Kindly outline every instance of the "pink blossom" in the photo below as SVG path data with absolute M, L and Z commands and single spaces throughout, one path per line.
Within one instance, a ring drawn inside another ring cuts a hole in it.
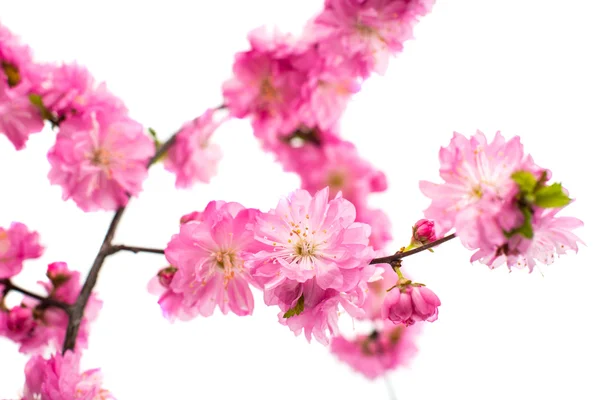
M 329 336 L 337 334 L 337 317 L 340 304 L 352 317 L 362 317 L 365 312 L 361 309 L 366 291 L 366 282 L 375 274 L 375 267 L 368 264 L 374 253 L 368 245 L 370 230 L 367 225 L 355 222 L 355 209 L 351 203 L 340 197 L 328 201 L 330 191 L 326 188 L 317 192 L 314 197 L 304 190 L 298 190 L 279 202 L 277 208 L 257 218 L 255 237 L 263 246 L 263 250 L 247 255 L 247 262 L 251 267 L 253 278 L 264 291 L 265 301 L 268 305 L 278 305 L 282 311 L 279 316 L 280 322 L 299 335 L 302 330 L 309 341 L 313 337 L 322 343 L 328 343 Z
M 25 381 L 23 400 L 33 400 L 37 399 L 52 400 L 80 399 L 85 400 L 107 400 L 115 398 L 108 391 L 102 388 L 102 375 L 98 368 L 80 373 L 80 364 L 81 354 L 68 351 L 62 356 L 59 352 L 48 359 L 37 356 L 32 357 L 25 366 Z
M 382 330 L 375 330 L 369 335 L 359 335 L 352 339 L 347 339 L 343 336 L 335 336 L 331 342 L 331 351 L 341 361 L 347 364 L 359 373 L 370 379 L 378 378 L 400 366 L 407 366 L 416 353 L 415 337 L 418 329 L 414 327 L 397 326 L 390 323 L 385 325 Z
M 312 59 L 317 62 L 315 66 L 309 69 L 307 82 L 303 85 L 302 90 L 304 101 L 300 108 L 299 113 L 304 124 L 310 126 L 315 126 L 321 129 L 330 129 L 337 124 L 352 96 L 360 91 L 359 71 L 354 70 L 351 63 L 336 63 L 324 58 L 318 59 Z
M 120 114 L 92 113 L 69 119 L 62 124 L 55 144 L 48 154 L 51 167 L 49 175 L 50 183 L 63 186 L 63 199 L 72 198 L 83 211 L 92 211 L 100 209 L 114 210 L 126 204 L 130 195 L 135 196 L 142 190 L 142 183 L 147 175 L 147 164 L 155 149 L 152 141 L 144 132 L 140 124 Z
M 18 86 L 22 84 L 30 87 L 29 76 L 30 69 L 34 68 L 31 49 L 26 45 L 22 44 L 19 37 L 15 36 L 11 31 L 0 23 L 0 87 L 5 83 L 12 87 Z
M 421 284 L 413 284 L 409 281 L 403 283 L 399 283 L 399 286 L 389 291 L 385 297 L 382 309 L 382 318 L 391 320 L 395 325 L 401 323 L 408 326 L 412 325 L 417 321 L 427 321 L 432 322 L 437 320 L 438 316 L 438 308 L 441 304 L 440 300 L 434 292 Z
M 362 272 L 361 268 L 368 264 L 373 250 L 368 246 L 369 226 L 364 224 L 354 222 L 356 214 L 353 204 L 339 196 L 329 202 L 329 188 L 325 187 L 313 196 L 305 190 L 298 190 L 292 193 L 289 198 L 281 200 L 276 208 L 258 217 L 256 229 L 256 240 L 263 243 L 268 249 L 257 253 L 251 258 L 257 274 L 271 277 L 268 286 L 275 286 L 286 278 L 302 283 L 315 277 L 317 285 L 323 289 L 330 288 L 341 291 L 354 288 L 356 277 Z
M 472 256 L 471 261 L 478 260 L 492 268 L 499 266 L 506 263 L 509 268 L 528 268 L 531 273 L 538 262 L 547 265 L 553 264 L 556 254 L 561 255 L 566 254 L 566 250 L 578 251 L 577 242 L 583 243 L 579 237 L 572 233 L 573 229 L 583 226 L 583 222 L 577 218 L 569 217 L 555 217 L 562 208 L 551 208 L 549 209 L 538 209 L 533 218 L 532 225 L 534 234 L 531 240 L 518 235 L 509 238 L 496 248 L 490 249 L 481 249 Z
M 317 35 L 321 39 L 319 43 L 320 51 L 333 57 L 343 56 L 356 63 L 363 64 L 363 76 L 367 77 L 372 69 L 382 75 L 387 67 L 389 55 L 402 50 L 405 41 L 412 38 L 412 29 L 418 17 L 429 13 L 433 0 L 327 0 L 324 11 L 317 17 L 311 26 L 312 34 Z
M 0 279 L 9 278 L 18 274 L 22 269 L 23 261 L 27 259 L 34 259 L 39 258 L 42 254 L 44 249 L 39 243 L 39 233 L 29 230 L 26 225 L 14 221 L 8 229 L 0 227 Z
M 273 141 L 280 132 L 293 130 L 297 122 L 296 114 L 301 101 L 301 89 L 307 78 L 306 71 L 306 54 L 309 49 L 305 44 L 277 31 L 269 32 L 263 27 L 249 33 L 248 38 L 251 46 L 250 50 L 236 54 L 233 69 L 234 77 L 223 84 L 223 94 L 226 105 L 232 116 L 238 118 L 251 117 L 256 134 L 264 140 Z
M 299 151 L 297 155 L 284 164 L 284 169 L 296 172 L 300 175 L 302 182 L 302 188 L 312 193 L 329 186 L 331 200 L 341 191 L 343 197 L 351 202 L 358 208 L 367 203 L 366 196 L 374 192 L 381 192 L 387 190 L 387 181 L 384 173 L 374 168 L 370 163 L 359 156 L 358 151 L 352 143 L 331 138 L 320 146 L 306 146 Z M 312 168 L 316 164 L 320 168 Z
M 37 323 L 34 319 L 32 311 L 30 308 L 23 306 L 15 306 L 7 314 L 5 324 L 6 322 L 5 336 L 14 341 L 19 342 L 29 337 L 35 329 Z
M 183 188 L 189 187 L 197 181 L 208 183 L 212 177 L 216 175 L 218 163 L 222 157 L 222 152 L 219 146 L 210 142 L 213 133 L 221 124 L 224 120 L 215 120 L 215 110 L 210 109 L 201 116 L 185 124 L 177 134 L 175 145 L 169 150 L 165 162 L 165 168 L 169 171 L 176 173 L 176 188 Z
M 4 322 L 4 328 L 0 327 L 0 333 L 19 344 L 19 351 L 23 353 L 43 353 L 49 346 L 56 349 L 62 348 L 68 322 L 68 316 L 62 309 L 51 307 L 42 307 L 39 301 L 25 296 L 20 307 L 12 308 Z M 80 272 L 70 271 L 65 263 L 58 262 L 48 265 L 48 274 L 51 282 L 39 282 L 46 291 L 48 297 L 72 305 L 76 300 L 82 286 L 80 282 Z M 100 301 L 93 292 L 87 303 L 76 341 L 76 349 L 87 348 L 87 339 L 89 335 L 90 324 L 95 320 L 102 305 Z
M 31 102 L 28 96 L 28 93 L 19 87 L 11 89 L 6 82 L 0 79 L 0 133 L 5 134 L 18 151 L 24 148 L 30 134 L 39 132 L 43 129 L 44 123 L 40 113 Z
M 211 201 L 203 212 L 203 221 L 190 221 L 181 225 L 179 234 L 173 236 L 165 251 L 166 258 L 177 270 L 169 285 L 169 290 L 183 297 L 179 306 L 189 315 L 211 316 L 217 304 L 225 315 L 230 311 L 237 315 L 243 316 L 252 314 L 254 304 L 253 297 L 248 285 L 250 278 L 241 256 L 243 252 L 252 250 L 255 245 L 254 240 L 253 226 L 257 210 L 245 208 L 239 204 Z
M 505 199 L 515 192 L 516 184 L 511 177 L 514 172 L 520 170 L 537 170 L 530 157 L 526 156 L 519 138 L 515 137 L 507 142 L 499 131 L 492 142 L 488 144 L 486 137 L 480 130 L 470 140 L 461 134 L 455 132 L 449 146 L 440 149 L 439 156 L 441 165 L 440 174 L 445 183 L 437 184 L 425 181 L 420 182 L 421 191 L 432 200 L 431 204 L 425 212 L 425 218 L 435 220 L 435 230 L 438 235 L 442 236 L 456 225 L 456 221 L 460 213 L 481 201 L 494 201 L 494 199 Z M 492 206 L 490 202 L 485 207 Z
M 126 114 L 127 110 L 123 102 L 108 91 L 104 83 L 98 85 L 88 70 L 82 66 L 75 63 L 71 64 L 63 64 L 59 66 L 49 65 L 44 66 L 46 71 L 45 78 L 34 90 L 42 97 L 44 106 L 61 120 L 73 116 L 96 111 L 106 113 Z

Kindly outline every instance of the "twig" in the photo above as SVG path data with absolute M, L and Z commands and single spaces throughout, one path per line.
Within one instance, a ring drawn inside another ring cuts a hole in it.
M 141 252 L 145 253 L 164 254 L 164 249 L 151 248 L 143 247 L 132 246 L 122 245 L 112 245 L 111 248 L 110 254 L 112 254 L 116 253 L 120 251 L 129 251 L 134 253 L 138 253 Z
M 63 355 L 66 351 L 74 349 L 78 332 L 88 300 L 95 285 L 101 268 L 107 256 L 114 253 L 112 242 L 118 226 L 126 207 L 126 205 L 117 210 L 110 224 L 106 234 L 82 288 L 74 305 L 72 306 L 63 346 Z M 160 147 L 148 163 L 148 168 L 161 158 L 175 142 L 176 138 L 176 134 L 174 134 Z
M 7 294 L 10 290 L 15 291 L 40 301 L 44 305 L 50 306 L 62 309 L 68 313 L 70 313 L 70 306 L 63 302 L 47 297 L 42 296 L 20 287 L 11 282 L 9 279 L 0 279 L 0 285 L 4 285 L 4 294 Z
M 418 253 L 431 248 L 439 245 L 452 239 L 456 237 L 454 233 L 449 235 L 435 241 L 409 251 L 403 252 L 398 252 L 393 255 L 373 259 L 369 264 L 390 263 Z

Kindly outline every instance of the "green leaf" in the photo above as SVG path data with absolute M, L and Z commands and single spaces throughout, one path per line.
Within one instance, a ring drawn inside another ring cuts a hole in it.
M 53 122 L 55 119 L 52 113 L 47 109 L 43 103 L 42 97 L 36 94 L 30 94 L 29 97 L 30 102 L 38 109 L 43 119 Z
M 539 188 L 535 193 L 535 198 L 534 203 L 538 206 L 544 208 L 553 208 L 562 207 L 567 205 L 572 201 L 564 192 L 561 183 L 555 183 L 551 185 Z
M 532 217 L 532 214 L 530 210 L 527 206 L 524 206 L 519 208 L 524 216 L 524 220 L 522 225 L 508 232 L 505 232 L 505 235 L 508 239 L 516 234 L 520 234 L 526 238 L 530 239 L 534 237 L 533 229 L 531 221 Z
M 155 147 L 156 151 L 157 150 L 161 147 L 162 143 L 160 141 L 157 136 L 157 132 L 152 128 L 148 128 L 149 133 L 153 140 Z M 162 160 L 162 157 L 161 158 Z
M 305 296 L 301 295 L 297 302 L 297 304 L 293 307 L 288 310 L 283 316 L 283 317 L 287 319 L 288 318 L 299 315 L 303 312 L 304 308 L 304 297 Z
M 525 171 L 517 171 L 511 175 L 511 177 L 519 187 L 521 192 L 526 193 L 532 193 L 536 187 L 537 181 L 535 177 L 531 172 Z

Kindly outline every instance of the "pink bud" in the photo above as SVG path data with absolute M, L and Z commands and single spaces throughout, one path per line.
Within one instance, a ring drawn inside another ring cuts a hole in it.
M 425 219 L 420 219 L 413 227 L 413 234 L 411 242 L 414 244 L 421 244 L 421 245 L 433 242 L 437 239 L 435 232 L 435 225 L 433 221 Z
M 55 262 L 48 265 L 47 272 L 47 276 L 55 287 L 61 286 L 64 283 L 68 281 L 71 277 L 72 272 L 68 268 L 67 264 L 64 262 Z
M 157 275 L 159 279 L 160 284 L 165 288 L 169 288 L 174 276 L 177 271 L 177 268 L 170 266 L 159 271 Z
M 195 211 L 181 217 L 180 220 L 180 224 L 184 224 L 191 221 L 202 221 L 203 219 L 203 213 L 201 212 Z
M 427 321 L 432 322 L 438 319 L 438 308 L 441 304 L 440 300 L 434 292 L 424 286 L 418 286 L 421 284 L 414 284 L 410 283 L 393 289 L 386 295 L 382 309 L 382 318 L 391 320 L 394 324 L 403 324 L 407 326 L 413 325 L 415 321 Z
M 6 321 L 7 335 L 11 340 L 19 341 L 27 337 L 30 332 L 35 328 L 36 323 L 33 317 L 32 310 L 26 307 L 16 306 L 9 311 Z

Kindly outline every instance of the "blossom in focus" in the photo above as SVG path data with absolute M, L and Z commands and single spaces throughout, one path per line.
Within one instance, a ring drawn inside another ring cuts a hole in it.
M 164 163 L 167 170 L 176 173 L 176 188 L 183 188 L 189 187 L 196 181 L 208 183 L 212 177 L 216 175 L 218 163 L 222 157 L 222 152 L 220 146 L 209 142 L 214 132 L 221 124 L 223 120 L 215 121 L 215 110 L 210 109 L 201 116 L 185 124 L 177 134 L 175 144 L 169 149 Z
M 321 52 L 332 57 L 345 57 L 348 61 L 353 62 L 362 67 L 364 77 L 368 76 L 372 70 L 382 75 L 387 67 L 389 56 L 402 50 L 405 41 L 412 38 L 412 30 L 419 17 L 429 13 L 434 0 L 327 0 L 323 12 L 314 20 L 309 29 L 312 34 L 320 37 L 319 46 Z
M 508 267 L 528 267 L 531 272 L 536 261 L 548 264 L 553 261 L 555 253 L 562 254 L 568 249 L 577 251 L 577 243 L 582 241 L 570 231 L 582 225 L 581 221 L 567 217 L 555 218 L 556 213 L 572 201 L 560 183 L 549 184 L 550 171 L 537 166 L 531 157 L 525 153 L 518 137 L 508 141 L 498 132 L 490 144 L 483 133 L 479 132 L 469 139 L 456 132 L 449 146 L 440 150 L 440 174 L 445 182 L 440 184 L 422 181 L 420 187 L 424 194 L 433 200 L 425 213 L 425 217 L 434 220 L 436 233 L 443 234 L 452 228 L 456 228 L 456 235 L 468 249 L 476 250 L 471 259 L 480 261 L 493 268 L 507 262 Z
M 352 339 L 348 339 L 340 335 L 332 338 L 330 350 L 339 360 L 347 364 L 359 373 L 370 379 L 374 379 L 384 375 L 400 366 L 407 366 L 417 351 L 415 337 L 418 330 L 414 325 L 410 327 L 393 325 L 387 322 L 381 330 L 375 330 L 369 335 L 358 335 Z
M 0 279 L 9 278 L 16 275 L 21 272 L 24 260 L 39 258 L 42 254 L 44 249 L 39 242 L 39 233 L 29 230 L 26 225 L 14 221 L 8 229 L 0 227 Z
M 170 295 L 177 294 L 176 300 L 182 302 L 176 306 L 186 314 L 208 316 L 212 315 L 217 305 L 225 315 L 230 311 L 237 315 L 243 316 L 252 314 L 254 304 L 253 297 L 248 285 L 250 280 L 247 269 L 242 259 L 242 252 L 251 251 L 255 245 L 253 227 L 258 210 L 248 209 L 237 203 L 228 203 L 221 201 L 211 201 L 202 213 L 203 221 L 192 220 L 181 225 L 179 233 L 174 235 L 165 250 L 165 255 L 170 264 L 177 269 L 169 285 Z
M 130 195 L 135 196 L 141 191 L 143 182 L 147 175 L 147 165 L 155 150 L 152 140 L 145 134 L 142 125 L 121 114 L 93 113 L 71 118 L 62 123 L 55 144 L 48 153 L 51 169 L 48 176 L 51 183 L 63 187 L 63 199 L 72 198 L 83 211 L 106 210 L 114 210 L 126 204 Z
M 102 388 L 102 376 L 99 368 L 80 372 L 80 364 L 81 354 L 68 351 L 63 355 L 57 353 L 46 359 L 40 356 L 33 356 L 25 366 L 25 382 L 22 400 L 35 400 L 39 399 L 48 400 L 83 399 L 90 400 L 109 400 L 114 398 L 108 391 Z
M 280 321 L 298 334 L 303 329 L 308 339 L 313 336 L 322 343 L 328 343 L 328 333 L 336 335 L 338 305 L 342 305 L 351 315 L 358 317 L 364 313 L 360 307 L 364 301 L 367 280 L 375 274 L 375 267 L 368 264 L 374 253 L 368 242 L 370 230 L 368 225 L 355 222 L 355 207 L 341 196 L 329 201 L 329 188 L 317 192 L 314 197 L 304 190 L 297 190 L 287 198 L 281 200 L 276 208 L 258 217 L 255 232 L 255 239 L 263 244 L 263 250 L 247 256 L 247 262 L 251 267 L 252 276 L 265 293 L 265 302 L 269 305 L 277 305 L 281 308 Z
M 411 247 L 417 247 L 433 242 L 437 239 L 435 231 L 435 224 L 433 221 L 426 219 L 419 219 L 412 228 Z
M 394 324 L 403 324 L 407 326 L 413 325 L 417 321 L 427 321 L 432 322 L 437 320 L 438 316 L 438 308 L 441 304 L 440 300 L 434 292 L 421 284 L 414 284 L 410 281 L 404 280 L 386 294 L 382 310 L 382 318 L 391 320 Z

